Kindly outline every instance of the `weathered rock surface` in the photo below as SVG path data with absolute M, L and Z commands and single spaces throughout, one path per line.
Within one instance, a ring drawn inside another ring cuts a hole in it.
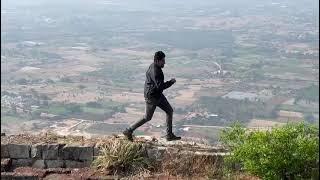
M 36 145 L 32 145 L 31 148 L 31 158 L 41 159 L 43 155 L 42 156 L 43 148 L 44 145 L 40 144 L 34 144 Z
M 24 159 L 25 157 L 25 159 L 30 158 L 30 145 L 18 144 L 8 144 L 7 146 L 10 158 L 20 159 Z
M 9 158 L 10 157 L 8 149 L 8 144 L 1 144 L 1 158 Z
M 42 148 L 42 159 L 49 160 L 54 160 L 58 159 L 59 155 L 59 149 L 60 149 L 65 145 L 59 144 L 46 144 L 48 145 L 43 145 Z
M 93 159 L 93 154 L 94 152 L 93 147 L 87 146 L 64 146 L 59 152 L 59 156 L 61 159 L 68 160 L 84 160 L 82 161 L 88 160 L 92 161 Z
M 45 160 L 45 162 L 44 162 L 46 166 L 46 168 L 63 168 L 64 166 L 64 161 L 62 160 Z

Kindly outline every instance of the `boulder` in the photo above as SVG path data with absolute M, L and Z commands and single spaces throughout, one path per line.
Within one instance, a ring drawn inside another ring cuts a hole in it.
M 32 165 L 33 168 L 39 168 L 43 169 L 46 168 L 45 163 L 45 161 L 43 160 L 36 160 Z
M 14 168 L 19 167 L 23 167 L 32 166 L 33 162 L 34 161 L 30 158 L 28 159 L 12 159 L 12 165 Z
M 30 149 L 31 149 L 29 145 L 15 144 L 8 144 L 8 150 L 10 158 L 17 159 L 26 159 L 30 158 Z
M 65 162 L 66 168 L 79 168 L 90 167 L 90 166 L 92 162 L 93 161 L 80 161 L 66 160 Z
M 42 159 L 47 160 L 57 160 L 59 157 L 59 150 L 65 145 L 59 144 L 46 144 L 48 145 L 43 145 L 42 148 Z
M 62 160 L 45 160 L 46 169 L 47 168 L 63 168 L 64 166 L 64 161 Z
M 93 159 L 93 147 L 91 146 L 64 146 L 60 151 L 59 155 L 61 159 L 68 160 L 77 160 L 88 161 L 92 161 Z
M 1 144 L 1 158 L 9 158 L 10 157 L 8 149 L 8 144 Z

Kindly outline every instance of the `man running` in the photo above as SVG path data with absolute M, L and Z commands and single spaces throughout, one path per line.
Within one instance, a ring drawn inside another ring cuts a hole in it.
M 144 87 L 144 94 L 146 105 L 146 111 L 144 117 L 126 129 L 123 133 L 128 140 L 133 141 L 133 131 L 147 122 L 151 120 L 155 110 L 157 106 L 161 108 L 166 114 L 166 121 L 167 127 L 166 131 L 167 133 L 165 137 L 167 141 L 180 140 L 181 138 L 174 135 L 172 131 L 172 124 L 173 110 L 171 106 L 162 92 L 166 89 L 173 85 L 176 81 L 174 78 L 169 81 L 164 82 L 164 75 L 162 69 L 165 64 L 165 54 L 161 51 L 157 51 L 154 56 L 154 61 L 149 67 L 146 73 L 146 79 Z

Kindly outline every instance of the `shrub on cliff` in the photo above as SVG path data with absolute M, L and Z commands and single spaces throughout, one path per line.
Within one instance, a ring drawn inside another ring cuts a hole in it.
M 236 124 L 230 129 L 223 130 L 221 134 L 221 141 L 231 150 L 231 155 L 225 159 L 226 167 L 234 170 L 235 165 L 239 165 L 240 170 L 256 175 L 264 179 L 284 179 L 311 178 L 316 169 L 319 169 L 319 128 L 311 125 L 303 123 L 298 124 L 290 124 L 280 127 L 275 128 L 269 131 L 249 131 L 238 124 Z
M 111 174 L 124 174 L 122 175 L 136 174 L 147 169 L 150 164 L 146 156 L 146 151 L 142 143 L 125 141 L 126 140 L 113 140 L 104 145 L 101 150 L 101 155 L 97 156 L 93 163 L 93 167 L 99 170 L 107 172 Z

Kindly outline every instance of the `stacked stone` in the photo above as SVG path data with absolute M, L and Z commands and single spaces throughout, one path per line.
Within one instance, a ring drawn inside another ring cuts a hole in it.
M 36 144 L 32 145 L 22 144 L 1 144 L 1 159 L 10 159 L 11 161 L 12 168 L 19 167 L 26 167 L 26 166 L 38 168 L 76 168 L 89 167 L 92 162 L 94 158 L 94 150 L 96 155 L 99 152 L 95 147 L 91 146 L 76 146 L 61 144 Z

